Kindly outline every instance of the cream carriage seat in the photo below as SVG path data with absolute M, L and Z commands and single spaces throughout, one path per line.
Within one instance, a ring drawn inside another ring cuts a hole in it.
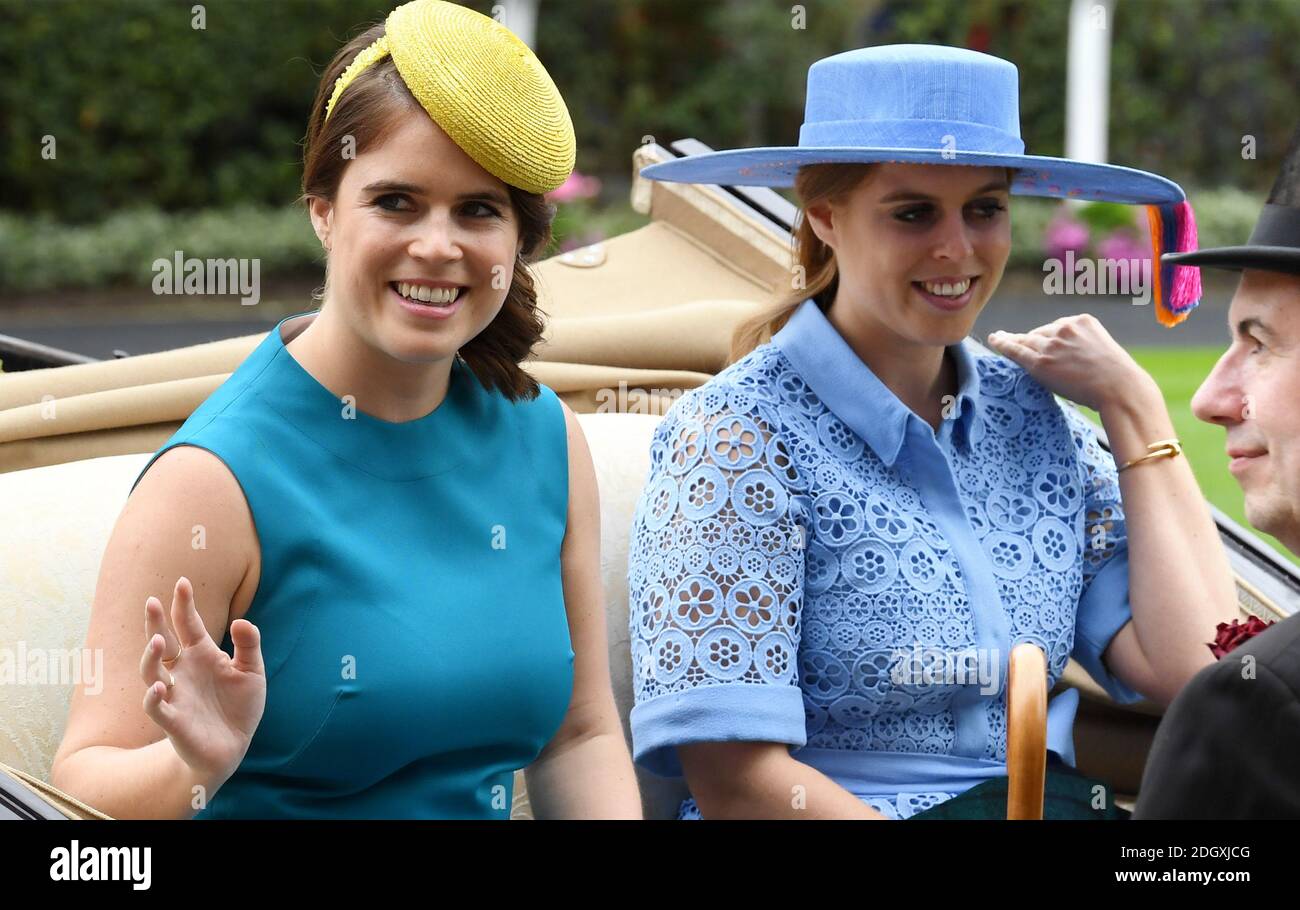
M 0 523 L 0 762 L 45 782 L 62 735 L 73 688 L 79 677 L 91 681 L 95 661 L 80 658 L 100 562 L 112 529 L 134 481 L 152 453 L 104 457 L 0 474 L 0 502 L 6 519 Z M 626 573 L 628 541 L 632 513 L 648 471 L 650 438 L 660 417 L 633 413 L 579 414 L 595 463 L 601 499 L 602 563 L 613 686 L 626 737 L 632 700 Z M 647 818 L 672 818 L 686 793 L 684 784 L 637 771 Z M 530 815 L 521 773 L 516 778 L 515 818 Z M 51 680 L 42 675 L 55 654 L 77 659 Z

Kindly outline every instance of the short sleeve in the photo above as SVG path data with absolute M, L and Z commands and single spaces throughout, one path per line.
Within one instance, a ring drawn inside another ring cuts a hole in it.
M 802 746 L 806 741 L 805 713 L 795 671 L 803 590 L 805 527 L 788 482 L 798 474 L 788 449 L 761 414 L 754 393 L 730 388 L 716 380 L 680 398 L 657 428 L 652 444 L 650 473 L 634 514 L 629 551 L 629 615 L 634 701 L 630 718 L 634 760 L 661 777 L 683 775 L 674 746 L 687 742 L 762 741 Z
M 1121 703 L 1133 703 L 1144 697 L 1110 672 L 1102 661 L 1102 655 L 1114 637 L 1132 618 L 1129 596 L 1129 558 L 1124 516 L 1114 458 L 1100 446 L 1095 430 L 1085 418 L 1067 405 L 1063 410 L 1073 438 L 1084 484 L 1082 524 L 1083 532 L 1083 585 L 1076 613 L 1073 657 L 1112 698 Z

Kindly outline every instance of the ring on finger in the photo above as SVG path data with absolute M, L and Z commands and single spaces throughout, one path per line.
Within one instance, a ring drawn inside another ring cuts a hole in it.
M 182 645 L 175 656 L 171 658 L 164 658 L 161 662 L 167 671 L 167 680 L 166 684 L 169 689 L 175 685 L 175 677 L 170 671 L 175 663 L 181 656 L 184 650 L 184 646 Z

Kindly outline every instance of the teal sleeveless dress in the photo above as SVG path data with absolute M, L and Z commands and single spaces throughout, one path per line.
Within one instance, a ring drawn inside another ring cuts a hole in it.
M 267 677 L 266 709 L 242 764 L 195 818 L 509 818 L 515 770 L 530 764 L 562 724 L 572 693 L 573 659 L 563 596 L 560 559 L 569 503 L 565 415 L 554 392 L 543 385 L 538 399 L 514 403 L 481 385 L 463 361 L 456 360 L 444 402 L 427 416 L 399 424 L 375 418 L 337 399 L 287 352 L 280 329 L 299 314 L 285 318 L 149 461 L 176 445 L 194 445 L 217 455 L 236 477 L 248 502 L 261 550 L 260 583 L 245 618 L 259 627 Z M 221 648 L 234 653 L 228 632 Z

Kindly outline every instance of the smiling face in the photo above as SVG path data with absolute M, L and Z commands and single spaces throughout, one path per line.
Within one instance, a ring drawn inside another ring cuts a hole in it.
M 330 250 L 326 307 L 333 308 L 359 337 L 398 360 L 421 363 L 449 358 L 493 321 L 506 299 L 518 250 L 519 227 L 505 183 L 491 175 L 459 148 L 433 120 L 422 113 L 404 117 L 383 142 L 371 147 L 346 166 L 333 203 L 317 197 L 309 203 L 314 228 Z M 425 304 L 407 298 L 419 296 L 430 298 Z
M 1300 550 L 1300 326 L 1300 276 L 1247 269 L 1229 308 L 1230 345 L 1192 399 L 1192 410 L 1198 419 L 1225 427 L 1229 469 L 1244 491 L 1247 520 L 1255 527 L 1278 538 L 1293 551 Z
M 999 283 L 1010 252 L 1009 186 L 1006 169 L 947 165 L 886 164 L 879 165 L 845 197 L 808 206 L 807 217 L 816 235 L 835 251 L 839 278 L 837 298 L 861 302 L 861 306 L 846 316 L 846 321 L 890 333 L 898 342 L 930 346 L 955 344 L 969 334 L 978 315 Z

